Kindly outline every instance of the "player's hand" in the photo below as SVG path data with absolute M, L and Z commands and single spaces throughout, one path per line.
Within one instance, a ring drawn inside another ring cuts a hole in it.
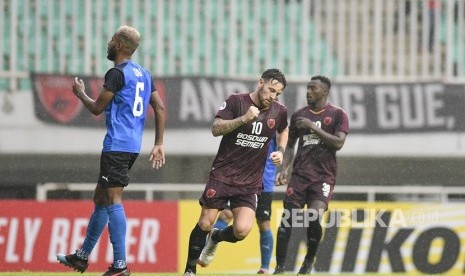
M 314 122 L 307 118 L 301 117 L 300 117 L 296 119 L 296 127 L 300 129 L 308 129 L 312 130 L 316 128 L 317 128 L 317 126 Z
M 257 118 L 260 112 L 258 108 L 257 107 L 252 105 L 253 106 L 250 106 L 247 112 L 243 115 L 244 117 L 245 122 L 250 122 Z
M 282 169 L 284 170 L 279 171 L 276 175 L 275 185 L 278 186 L 285 185 L 289 184 L 287 182 L 287 170 L 286 170 Z
M 274 151 L 276 152 L 272 152 L 269 157 L 275 166 L 280 166 L 282 164 L 283 160 L 283 153 L 280 151 Z
M 78 79 L 76 76 L 73 81 L 72 87 L 73 89 L 73 93 L 77 96 L 79 97 L 84 95 L 85 93 L 85 87 L 84 83 L 82 79 Z
M 152 162 L 152 168 L 157 169 L 161 168 L 165 163 L 165 155 L 163 145 L 154 145 L 150 155 L 149 162 Z

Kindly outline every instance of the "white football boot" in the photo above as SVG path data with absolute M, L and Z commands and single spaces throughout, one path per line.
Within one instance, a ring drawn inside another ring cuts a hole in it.
M 200 256 L 198 260 L 198 264 L 203 267 L 206 267 L 213 261 L 218 244 L 219 243 L 214 242 L 212 239 L 213 234 L 217 231 L 219 231 L 218 229 L 214 228 L 208 235 L 206 244 L 202 251 Z

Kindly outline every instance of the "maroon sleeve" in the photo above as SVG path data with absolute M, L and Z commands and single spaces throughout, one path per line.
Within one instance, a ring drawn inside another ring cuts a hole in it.
M 349 127 L 348 118 L 344 110 L 340 109 L 340 113 L 336 127 L 335 132 L 335 133 L 339 132 L 343 132 L 347 134 L 348 134 L 349 130 Z
M 227 101 L 223 102 L 218 111 L 215 117 L 216 118 L 220 118 L 224 120 L 231 120 L 237 117 L 234 111 L 236 110 L 237 100 L 238 97 L 235 95 L 231 95 L 225 100 Z
M 291 138 L 295 139 L 299 138 L 299 133 L 297 128 L 296 127 L 295 121 L 298 116 L 296 111 L 291 117 L 289 129 L 289 138 Z
M 280 123 L 277 129 L 278 133 L 280 133 L 288 126 L 287 115 L 287 108 L 284 106 L 282 106 L 282 110 L 279 115 L 279 119 Z

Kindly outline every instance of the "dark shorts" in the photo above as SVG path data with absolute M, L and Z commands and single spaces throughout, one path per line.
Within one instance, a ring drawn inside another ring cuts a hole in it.
M 234 209 L 238 207 L 248 207 L 255 211 L 257 207 L 257 193 L 254 188 L 248 187 L 234 186 L 226 184 L 220 181 L 213 179 L 209 178 L 203 193 L 199 201 L 201 205 L 207 208 L 214 209 L 222 210 L 229 204 L 231 209 Z
M 272 206 L 273 192 L 262 192 L 260 196 L 258 197 L 258 201 L 256 213 L 256 219 L 260 221 L 269 221 L 271 217 L 272 210 Z
M 301 208 L 308 204 L 312 201 L 319 200 L 326 203 L 326 206 L 328 206 L 330 200 L 331 200 L 334 188 L 334 183 L 318 182 L 308 182 L 297 176 L 292 176 L 290 182 L 286 191 L 284 202 L 299 206 Z
M 101 186 L 105 188 L 118 187 L 124 187 L 128 185 L 129 181 L 129 171 L 134 163 L 138 156 L 138 153 L 116 152 L 102 152 L 100 162 L 100 172 L 98 182 Z

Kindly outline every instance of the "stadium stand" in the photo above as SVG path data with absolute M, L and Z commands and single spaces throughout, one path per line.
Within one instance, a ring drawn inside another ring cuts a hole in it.
M 327 52 L 331 49 L 321 38 L 311 39 L 317 35 L 308 14 L 308 1 L 254 1 L 252 6 L 248 1 L 157 1 L 85 1 L 80 3 L 67 1 L 22 0 L 18 1 L 3 1 L 1 25 L 3 39 L 0 48 L 2 52 L 1 75 L 2 90 L 25 90 L 31 88 L 27 78 L 29 71 L 53 73 L 90 74 L 103 75 L 109 63 L 104 59 L 105 49 L 101 45 L 109 40 L 111 34 L 107 32 L 124 23 L 134 25 L 142 32 L 144 40 L 136 58 L 145 62 L 147 67 L 159 75 L 169 75 L 180 74 L 188 75 L 205 74 L 213 76 L 252 75 L 266 66 L 275 66 L 283 64 L 284 70 L 295 76 L 305 75 L 315 67 L 327 68 L 328 73 L 335 75 L 337 63 L 334 54 Z M 307 46 L 313 50 L 307 51 Z M 302 52 L 308 52 L 306 57 Z
M 103 75 L 109 63 L 103 58 L 106 50 L 99 45 L 109 40 L 111 30 L 123 23 L 131 24 L 142 30 L 144 41 L 135 58 L 144 61 L 147 68 L 161 76 L 176 75 L 249 76 L 265 67 L 279 66 L 292 77 L 303 78 L 316 71 L 332 75 L 344 80 L 355 80 L 368 76 L 383 80 L 395 80 L 423 78 L 459 80 L 465 78 L 464 40 L 464 2 L 456 0 L 447 1 L 435 0 L 438 12 L 429 17 L 427 1 L 369 1 L 320 0 L 226 1 L 141 1 L 109 0 L 75 2 L 39 0 L 21 0 L 17 1 L 2 1 L 0 31 L 3 38 L 0 47 L 2 58 L 0 62 L 0 90 L 30 90 L 30 84 L 27 79 L 29 71 Z M 431 41 L 433 50 L 427 52 L 429 40 L 429 26 L 438 25 Z

